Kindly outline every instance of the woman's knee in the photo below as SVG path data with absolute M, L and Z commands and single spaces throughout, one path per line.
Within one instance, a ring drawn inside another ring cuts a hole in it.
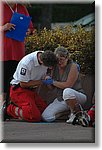
M 72 99 L 76 99 L 76 97 L 73 89 L 69 88 L 65 88 L 67 89 L 64 89 L 63 93 L 63 97 L 64 101 Z
M 45 110 L 42 114 L 42 119 L 47 122 L 51 122 L 55 121 L 55 115 L 53 113 L 49 112 L 45 109 Z

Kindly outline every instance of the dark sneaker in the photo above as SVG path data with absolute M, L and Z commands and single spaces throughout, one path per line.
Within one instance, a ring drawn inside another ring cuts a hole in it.
M 77 113 L 76 116 L 77 120 L 77 124 L 82 125 L 84 127 L 88 127 L 89 126 L 90 118 L 88 114 L 84 111 L 81 111 Z
M 7 113 L 7 105 L 5 101 L 4 102 L 4 103 L 2 107 L 2 120 L 5 121 L 8 119 L 10 120 L 10 117 Z
M 76 124 L 79 125 L 79 121 L 78 117 L 74 114 L 73 115 L 71 114 L 69 118 L 66 122 L 66 123 L 76 125 Z
M 75 112 L 79 112 L 83 110 L 82 106 L 78 103 L 75 104 L 77 105 L 75 105 L 73 113 L 70 114 L 70 116 L 68 116 L 68 120 L 66 122 L 69 124 L 74 124 L 72 125 L 78 124 L 78 116 L 76 116 L 77 113 Z

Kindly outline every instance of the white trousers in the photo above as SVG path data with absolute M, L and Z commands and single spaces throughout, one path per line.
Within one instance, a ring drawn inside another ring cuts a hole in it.
M 85 94 L 82 93 L 70 88 L 65 88 L 67 89 L 64 89 L 63 93 L 63 97 L 64 101 L 58 101 L 57 98 L 50 104 L 49 105 L 44 111 L 42 114 L 42 118 L 44 121 L 51 122 L 56 120 L 56 114 L 61 113 L 59 112 L 63 112 L 69 110 L 68 103 L 67 105 L 66 100 L 75 99 L 76 99 L 76 101 L 82 105 L 86 102 L 86 98 L 87 99 Z

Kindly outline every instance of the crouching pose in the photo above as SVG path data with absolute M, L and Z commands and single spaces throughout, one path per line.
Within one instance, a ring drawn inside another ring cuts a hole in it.
M 81 110 L 81 106 L 86 102 L 86 96 L 81 86 L 79 72 L 80 68 L 78 64 L 72 61 L 69 57 L 69 55 L 68 50 L 63 47 L 59 47 L 55 49 L 55 54 L 58 60 L 58 64 L 54 67 L 52 74 L 52 77 L 45 80 L 44 83 L 44 84 L 53 86 L 53 88 L 52 92 L 55 91 L 56 91 L 56 97 L 52 103 L 46 108 L 42 114 L 43 121 L 44 120 L 48 122 L 51 122 L 56 120 L 58 115 L 61 112 L 69 111 L 70 109 L 70 116 L 68 116 L 67 124 L 68 123 L 72 123 L 75 117 L 75 114 L 79 111 Z
M 18 119 L 22 119 L 26 121 L 33 122 L 39 122 L 41 119 L 41 115 L 44 110 L 47 106 L 47 105 L 39 95 L 37 94 L 36 89 L 38 87 L 42 84 L 42 79 L 46 74 L 48 66 L 49 67 L 51 67 L 55 65 L 56 63 L 56 57 L 53 52 L 49 51 L 44 51 L 46 52 L 40 51 L 35 51 L 37 52 L 32 52 L 32 53 L 25 56 L 19 63 L 13 76 L 13 78 L 11 82 L 9 83 L 11 84 L 10 91 L 10 95 L 11 103 L 5 108 L 4 106 L 3 113 L 3 119 L 5 120 L 10 117 L 16 118 Z

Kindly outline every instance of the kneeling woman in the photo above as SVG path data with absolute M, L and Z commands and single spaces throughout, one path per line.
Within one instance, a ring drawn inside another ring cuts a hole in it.
M 52 103 L 46 108 L 42 114 L 43 121 L 44 120 L 48 122 L 51 122 L 56 120 L 57 118 L 57 114 L 60 114 L 58 113 L 66 111 L 70 110 L 71 114 L 70 112 L 69 120 L 66 121 L 71 124 L 75 116 L 74 114 L 76 114 L 81 109 L 81 105 L 83 105 L 86 101 L 86 96 L 83 90 L 81 85 L 79 73 L 80 69 L 79 65 L 71 60 L 69 57 L 69 53 L 68 50 L 63 47 L 57 47 L 55 51 L 56 56 L 58 59 L 58 63 L 54 69 L 53 68 L 52 78 L 52 82 L 48 83 L 48 84 L 51 84 L 56 92 L 56 97 Z M 45 84 L 47 84 L 47 83 L 46 81 Z

